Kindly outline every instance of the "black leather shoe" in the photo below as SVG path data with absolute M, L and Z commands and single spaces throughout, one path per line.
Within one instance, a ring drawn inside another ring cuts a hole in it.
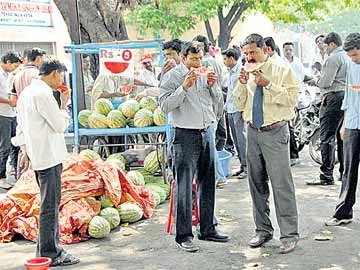
M 271 235 L 264 235 L 256 234 L 255 236 L 250 239 L 248 244 L 249 244 L 250 247 L 255 248 L 262 246 L 265 243 L 271 240 L 274 237 Z
M 334 185 L 334 180 L 331 178 L 326 178 L 317 176 L 315 179 L 311 180 L 309 180 L 305 181 L 305 184 L 308 185 L 321 185 L 325 186 L 330 185 Z
M 207 241 L 222 242 L 228 242 L 231 238 L 231 237 L 225 234 L 221 233 L 218 231 L 215 232 L 215 233 L 208 235 L 206 235 L 204 236 L 199 233 L 198 234 L 198 239 L 201 240 Z
M 236 177 L 240 175 L 240 174 L 244 172 L 244 170 L 242 167 L 241 169 L 233 174 L 231 175 L 235 177 Z
M 189 239 L 185 241 L 180 243 L 176 243 L 179 248 L 187 252 L 197 252 L 199 250 L 199 246 L 195 245 L 193 241 L 190 239 Z

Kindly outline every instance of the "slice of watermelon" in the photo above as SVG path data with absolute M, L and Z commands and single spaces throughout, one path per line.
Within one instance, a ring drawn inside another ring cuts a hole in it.
M 59 85 L 61 86 L 57 87 L 57 89 L 59 92 L 63 92 L 63 93 L 68 91 L 69 90 L 67 86 L 65 85 Z
M 122 62 L 104 62 L 106 68 L 111 72 L 115 74 L 118 74 L 123 72 L 128 68 L 129 64 L 130 63 Z
M 132 85 L 126 85 L 122 87 L 122 92 L 127 95 L 131 93 L 132 89 Z
M 265 64 L 265 62 L 259 63 L 252 63 L 254 62 L 250 63 L 246 62 L 244 66 L 244 70 L 247 72 L 252 72 L 259 69 L 260 68 Z

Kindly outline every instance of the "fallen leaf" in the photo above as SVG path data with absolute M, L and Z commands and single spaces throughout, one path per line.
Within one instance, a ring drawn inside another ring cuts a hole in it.
M 316 235 L 314 238 L 314 240 L 319 241 L 324 241 L 333 240 L 333 236 L 327 235 L 323 235 L 319 234 L 321 235 Z

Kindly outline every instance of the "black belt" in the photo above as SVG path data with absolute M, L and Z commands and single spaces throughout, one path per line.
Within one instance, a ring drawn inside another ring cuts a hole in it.
M 206 132 L 209 128 L 210 126 L 207 127 L 202 129 L 193 129 L 185 128 L 175 127 L 175 129 L 186 131 L 194 132 L 198 132 L 202 133 Z
M 250 127 L 257 130 L 257 131 L 264 132 L 279 128 L 283 126 L 288 123 L 285 121 L 280 121 L 266 126 L 264 126 L 260 128 L 255 127 L 253 123 L 249 122 L 248 123 L 249 127 Z

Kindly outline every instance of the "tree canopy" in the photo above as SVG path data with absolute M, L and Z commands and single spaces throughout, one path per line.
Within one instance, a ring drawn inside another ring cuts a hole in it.
M 347 0 L 343 1 L 331 0 L 326 1 L 320 0 L 305 0 L 301 1 L 285 0 L 265 0 L 261 1 L 251 0 L 168 0 L 157 1 L 145 0 L 127 16 L 126 22 L 135 25 L 140 33 L 144 33 L 150 30 L 155 35 L 164 31 L 169 31 L 172 37 L 179 37 L 185 32 L 194 28 L 200 22 L 204 22 L 209 40 L 223 48 L 227 47 L 232 38 L 231 33 L 236 23 L 250 12 L 255 10 L 265 13 L 271 20 L 295 23 L 301 22 L 307 20 L 324 20 L 328 14 L 334 13 L 347 7 L 353 7 L 360 6 L 360 2 L 356 0 Z M 218 36 L 214 37 L 212 26 L 209 23 L 209 19 L 217 17 L 219 21 L 220 31 Z

